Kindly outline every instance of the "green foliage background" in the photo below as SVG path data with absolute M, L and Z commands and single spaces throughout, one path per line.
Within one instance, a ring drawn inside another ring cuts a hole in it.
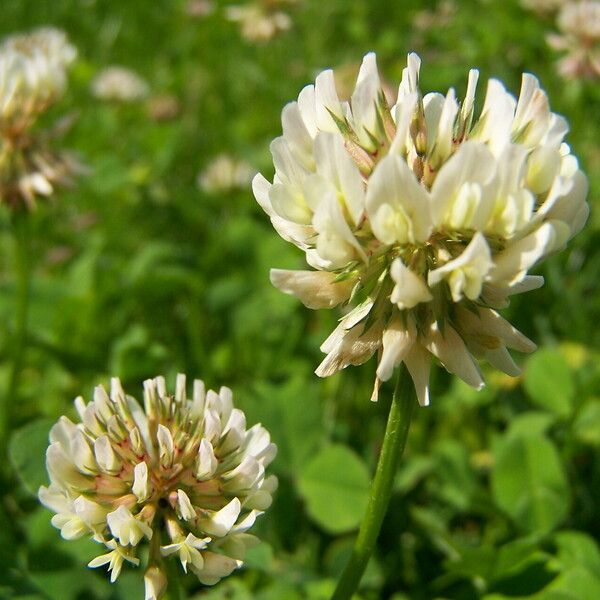
M 526 375 L 517 381 L 488 372 L 488 387 L 478 394 L 436 368 L 431 408 L 417 410 L 406 453 L 380 541 L 360 592 L 361 599 L 481 599 L 597 600 L 600 596 L 600 367 L 599 220 L 595 211 L 600 185 L 600 84 L 559 80 L 544 36 L 553 23 L 528 13 L 514 0 L 462 0 L 449 24 L 422 32 L 412 26 L 417 11 L 436 6 L 434 1 L 307 0 L 290 8 L 295 27 L 266 45 L 251 45 L 240 38 L 238 26 L 224 19 L 224 2 L 207 18 L 191 18 L 180 1 L 2 0 L 0 33 L 8 34 L 48 23 L 65 29 L 80 51 L 67 99 L 54 117 L 71 110 L 78 118 L 66 141 L 94 170 L 76 187 L 32 215 L 31 230 L 35 266 L 29 341 L 13 427 L 12 458 L 23 480 L 5 485 L 0 506 L 0 597 L 55 600 L 141 598 L 141 570 L 128 567 L 112 587 L 105 574 L 84 567 L 99 549 L 91 541 L 64 542 L 30 492 L 46 481 L 42 463 L 48 427 L 62 413 L 73 416 L 72 399 L 115 375 L 139 398 L 142 379 L 164 373 L 172 382 L 177 371 L 203 378 L 209 386 L 228 385 L 250 421 L 267 425 L 281 450 L 273 468 L 281 480 L 275 503 L 257 526 L 263 542 L 243 569 L 211 590 L 187 581 L 189 598 L 274 600 L 327 598 L 348 554 L 363 509 L 384 426 L 391 390 L 384 386 L 379 404 L 368 402 L 375 368 L 372 362 L 322 382 L 312 374 L 321 357 L 317 347 L 335 325 L 336 311 L 309 311 L 269 286 L 270 267 L 302 267 L 302 254 L 278 237 L 248 190 L 207 195 L 196 187 L 196 174 L 217 154 L 229 151 L 270 176 L 269 142 L 280 133 L 280 111 L 321 68 L 357 63 L 366 51 L 376 50 L 381 70 L 396 84 L 410 49 L 421 54 L 423 90 L 465 89 L 468 67 L 480 67 L 482 80 L 495 75 L 517 94 L 522 70 L 538 74 L 556 112 L 566 115 L 573 127 L 568 139 L 590 177 L 592 214 L 588 226 L 561 255 L 551 258 L 540 271 L 546 278 L 546 287 L 514 300 L 506 315 L 543 348 L 523 361 Z M 181 113 L 169 122 L 150 119 L 146 104 L 120 105 L 96 101 L 89 92 L 90 79 L 104 66 L 116 63 L 131 67 L 149 81 L 153 95 L 174 94 L 181 104 Z M 6 389 L 11 353 L 15 282 L 8 210 L 0 207 L 0 389 Z

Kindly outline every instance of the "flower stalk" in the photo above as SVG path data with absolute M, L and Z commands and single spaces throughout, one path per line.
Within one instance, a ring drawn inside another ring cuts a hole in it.
M 374 549 L 391 496 L 397 467 L 406 445 L 415 399 L 412 383 L 405 368 L 399 368 L 397 376 L 395 390 L 393 395 L 381 451 L 371 489 L 370 497 L 351 556 L 337 584 L 332 600 L 349 600 L 357 589 Z
M 15 308 L 16 319 L 12 345 L 13 352 L 11 369 L 6 394 L 2 403 L 0 413 L 0 439 L 6 440 L 6 434 L 10 425 L 11 415 L 11 407 L 15 405 L 23 362 L 23 357 L 26 345 L 31 281 L 31 268 L 29 223 L 30 215 L 24 211 L 17 211 L 12 214 L 12 229 L 14 245 L 14 262 L 16 279 Z

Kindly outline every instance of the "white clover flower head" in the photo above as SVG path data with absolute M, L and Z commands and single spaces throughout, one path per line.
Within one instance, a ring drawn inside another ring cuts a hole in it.
M 529 352 L 536 346 L 497 314 L 511 295 L 540 287 L 544 279 L 527 274 L 543 258 L 563 247 L 583 226 L 588 216 L 587 180 L 563 139 L 568 129 L 565 119 L 551 112 L 547 97 L 534 76 L 525 73 L 518 101 L 496 80 L 489 80 L 482 113 L 476 118 L 474 108 L 478 71 L 470 70 L 465 98 L 459 103 L 453 88 L 446 95 L 430 93 L 423 96 L 419 88 L 420 58 L 410 53 L 395 103 L 389 102 L 383 92 L 374 54 L 365 55 L 353 94 L 347 103 L 339 100 L 331 70 L 325 71 L 282 111 L 283 135 L 270 144 L 276 173 L 271 184 L 260 174 L 252 181 L 255 197 L 280 235 L 303 250 L 312 271 L 271 270 L 271 282 L 283 292 L 295 295 L 310 309 L 347 305 L 348 311 L 320 349 L 327 355 L 315 373 L 328 376 L 351 364 L 358 365 L 379 354 L 374 399 L 380 382 L 390 378 L 396 366 L 404 362 L 413 379 L 421 405 L 429 403 L 429 371 L 433 357 L 476 389 L 484 384 L 476 358 L 483 358 L 511 376 L 519 372 L 506 348 Z
M 69 154 L 50 150 L 47 146 L 45 137 L 53 137 L 32 132 L 32 128 L 41 114 L 45 112 L 61 98 L 65 90 L 67 81 L 67 69 L 76 58 L 76 49 L 68 43 L 66 36 L 63 32 L 50 28 L 42 28 L 26 34 L 19 34 L 6 38 L 0 46 L 0 200 L 17 208 L 23 204 L 30 209 L 34 208 L 36 196 L 51 196 L 56 186 L 70 185 L 73 175 L 83 170 L 80 164 Z M 55 136 L 60 134 L 66 125 L 66 121 L 51 133 Z
M 66 70 L 76 58 L 76 49 L 69 44 L 63 32 L 49 28 L 42 28 L 29 33 L 8 37 L 0 46 L 0 130 L 5 137 L 17 138 L 32 125 L 34 121 L 63 95 L 66 85 Z
M 558 72 L 567 79 L 586 78 L 600 78 L 600 2 L 595 0 L 584 0 L 579 2 L 570 2 L 564 5 L 558 14 L 557 23 L 560 34 L 551 34 L 547 36 L 548 43 L 553 49 L 566 53 L 558 62 Z
M 227 7 L 226 16 L 228 20 L 239 23 L 242 37 L 249 42 L 254 43 L 265 43 L 269 41 L 279 33 L 289 30 L 292 25 L 292 19 L 288 14 L 275 8 L 276 2 L 271 5 L 266 2 L 255 1 L 242 5 L 234 5 Z
M 526 8 L 536 12 L 540 14 L 548 14 L 553 12 L 559 9 L 562 5 L 566 4 L 569 0 L 521 0 L 521 4 Z
M 170 555 L 179 560 L 184 571 L 192 571 L 203 584 L 212 585 L 242 565 L 246 550 L 258 542 L 249 532 L 256 518 L 268 508 L 277 485 L 277 478 L 264 472 L 277 453 L 268 433 L 260 424 L 247 429 L 244 413 L 233 406 L 231 390 L 224 387 L 218 392 L 205 392 L 203 381 L 195 380 L 191 400 L 186 396 L 186 376 L 178 375 L 175 395 L 168 394 L 164 378 L 160 377 L 144 382 L 144 407 L 124 392 L 118 379 L 112 379 L 110 396 L 101 385 L 95 389 L 93 402 L 86 404 L 80 396 L 75 403 L 81 422 L 74 423 L 64 416 L 51 429 L 46 461 L 51 485 L 40 487 L 39 500 L 54 512 L 52 523 L 66 540 L 89 535 L 109 550 L 89 562 L 90 568 L 108 565 L 112 582 L 117 578 L 124 562 L 139 565 L 138 550 L 143 543 L 150 543 L 149 560 L 145 576 L 146 598 L 160 598 L 166 586 L 163 562 Z
M 2 45 L 3 50 L 9 49 L 32 57 L 39 53 L 44 54 L 48 60 L 56 63 L 64 68 L 70 67 L 77 57 L 77 49 L 69 43 L 65 32 L 52 27 L 41 27 L 26 34 L 18 34 L 7 37 Z
M 205 192 L 210 193 L 228 192 L 237 189 L 243 188 L 249 184 L 256 172 L 248 163 L 227 154 L 220 154 L 210 161 L 203 171 L 199 175 L 197 179 L 198 186 Z
M 121 66 L 110 66 L 99 72 L 93 80 L 91 86 L 92 94 L 97 98 L 103 100 L 130 103 L 139 101 L 144 99 L 148 96 L 150 89 L 148 83 L 132 70 Z

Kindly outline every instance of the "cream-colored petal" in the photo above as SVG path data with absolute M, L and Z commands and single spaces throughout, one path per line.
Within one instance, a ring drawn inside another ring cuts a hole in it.
M 484 236 L 477 232 L 462 254 L 437 269 L 429 272 L 428 282 L 431 287 L 443 280 L 447 281 L 454 301 L 458 302 L 465 296 L 473 301 L 481 295 L 483 283 L 494 265 L 491 259 L 491 254 Z
M 430 402 L 429 391 L 429 383 L 431 363 L 431 354 L 420 344 L 416 342 L 410 349 L 404 358 L 406 366 L 413 380 L 418 402 L 422 406 L 429 406 Z
M 436 356 L 450 373 L 454 373 L 462 379 L 468 384 L 477 389 L 481 389 L 484 385 L 480 370 L 475 361 L 467 349 L 462 339 L 449 323 L 445 323 L 443 334 L 439 329 L 436 322 L 431 328 L 426 340 L 426 345 L 430 352 Z
M 284 293 L 296 296 L 306 306 L 312 309 L 331 308 L 347 300 L 355 284 L 353 278 L 340 281 L 336 281 L 337 275 L 331 272 L 323 271 L 300 271 L 276 269 L 271 269 L 270 278 L 272 284 Z
M 387 244 L 424 242 L 429 236 L 432 227 L 429 195 L 425 188 L 417 181 L 415 175 L 402 158 L 390 153 L 378 163 L 369 180 L 366 199 L 366 207 L 374 234 L 381 241 Z
M 490 273 L 490 281 L 511 284 L 516 283 L 522 279 L 533 265 L 552 249 L 556 239 L 556 232 L 551 223 L 544 223 L 535 231 L 522 239 L 512 243 L 499 253 L 494 256 L 494 266 Z
M 390 301 L 398 306 L 399 310 L 410 309 L 420 303 L 432 301 L 433 297 L 427 285 L 424 280 L 410 269 L 406 267 L 400 258 L 396 258 L 393 262 L 390 269 L 390 274 L 395 284 L 390 297 Z
M 319 377 L 327 377 L 345 368 L 349 365 L 358 365 L 367 361 L 381 345 L 382 329 L 381 324 L 375 323 L 363 334 L 364 324 L 360 323 L 353 328 L 347 331 L 342 324 L 335 330 L 335 338 L 331 335 L 321 348 L 323 350 L 326 346 L 328 354 L 319 366 L 315 372 Z
M 436 177 L 431 190 L 431 212 L 433 221 L 437 227 L 447 223 L 455 229 L 458 225 L 462 229 L 483 229 L 489 218 L 493 209 L 497 168 L 497 163 L 486 144 L 475 141 L 467 141 L 444 163 Z
M 339 199 L 344 204 L 354 226 L 360 224 L 365 208 L 365 194 L 363 181 L 357 166 L 345 148 L 343 140 L 340 135 L 322 132 L 317 135 L 314 142 L 314 154 L 318 173 L 327 181 L 333 184 L 338 191 Z
M 393 373 L 395 367 L 403 361 L 407 353 L 415 342 L 416 338 L 416 332 L 411 320 L 405 327 L 402 319 L 397 318 L 387 327 L 383 333 L 382 339 L 383 349 L 377 370 L 377 376 L 381 381 L 385 381 L 389 380 Z
M 316 77 L 315 84 L 315 105 L 316 123 L 319 130 L 333 132 L 338 132 L 337 126 L 331 115 L 331 112 L 339 118 L 343 118 L 343 110 L 336 91 L 333 71 L 329 69 L 322 72 Z

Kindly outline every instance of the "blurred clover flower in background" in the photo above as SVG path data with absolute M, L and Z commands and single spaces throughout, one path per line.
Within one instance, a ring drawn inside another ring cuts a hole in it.
M 298 0 L 255 0 L 246 4 L 227 7 L 226 14 L 228 20 L 239 23 L 242 37 L 252 43 L 266 43 L 279 33 L 289 30 L 293 23 L 290 15 L 282 11 L 281 7 L 286 4 L 294 4 Z
M 256 172 L 249 164 L 242 160 L 239 160 L 227 154 L 221 154 L 210 161 L 203 171 L 198 175 L 197 182 L 199 187 L 204 191 L 210 193 L 225 192 L 237 189 L 245 188 L 252 180 Z
M 63 122 L 52 131 L 36 131 L 32 129 L 39 117 L 57 102 L 64 94 L 67 83 L 67 69 L 75 60 L 77 53 L 62 31 L 50 28 L 40 28 L 30 33 L 14 35 L 6 39 L 0 46 L 0 200 L 18 208 L 24 203 L 28 209 L 34 208 L 36 195 L 51 196 L 56 185 L 68 185 L 72 175 L 81 169 L 76 160 L 67 153 L 58 152 L 48 146 L 49 139 L 62 133 L 68 122 Z
M 145 99 L 149 93 L 149 87 L 146 81 L 133 71 L 127 68 L 120 66 L 110 66 L 100 71 L 92 81 L 91 87 L 92 93 L 97 99 L 127 103 L 139 101 Z
M 374 400 L 381 381 L 389 380 L 396 366 L 404 362 L 413 379 L 420 404 L 429 404 L 429 376 L 432 357 L 476 389 L 484 385 L 476 358 L 483 358 L 504 372 L 514 376 L 520 372 L 506 348 L 529 352 L 536 346 L 498 314 L 512 295 L 541 287 L 543 278 L 528 275 L 529 268 L 560 248 L 583 227 L 588 215 L 587 180 L 563 139 L 568 130 L 566 120 L 550 111 L 547 97 L 534 76 L 525 73 L 518 102 L 496 79 L 489 80 L 481 116 L 474 118 L 474 104 L 478 72 L 471 69 L 465 99 L 459 104 L 454 90 L 422 96 L 419 86 L 420 58 L 409 54 L 395 105 L 388 102 L 382 90 L 374 53 L 365 56 L 350 102 L 339 101 L 331 69 L 323 72 L 282 113 L 283 135 L 270 144 L 276 173 L 272 185 L 260 174 L 253 181 L 254 194 L 281 236 L 301 248 L 314 271 L 271 270 L 271 280 L 276 287 L 299 298 L 307 307 L 315 309 L 347 304 L 349 310 L 321 348 L 327 355 L 315 373 L 328 377 L 351 364 L 358 365 L 379 352 Z
M 223 386 L 218 393 L 205 390 L 203 381 L 194 380 L 192 400 L 186 397 L 186 376 L 178 374 L 175 395 L 168 395 L 163 377 L 144 382 L 144 408 L 133 398 L 125 394 L 118 379 L 112 379 L 109 397 L 102 386 L 96 387 L 93 401 L 87 405 L 80 396 L 74 402 L 82 422 L 75 424 L 63 415 L 51 430 L 46 462 L 51 484 L 38 490 L 41 502 L 56 513 L 51 522 L 67 540 L 89 535 L 105 546 L 106 552 L 89 562 L 90 568 L 108 565 L 112 581 L 116 580 L 124 562 L 139 565 L 137 553 L 140 543 L 147 540 L 150 545 L 148 564 L 145 576 L 146 598 L 159 598 L 167 585 L 163 557 L 175 556 L 185 571 L 191 570 L 203 584 L 212 585 L 241 565 L 247 549 L 257 543 L 258 539 L 246 532 L 269 506 L 278 483 L 275 476 L 265 476 L 265 469 L 274 458 L 277 450 L 266 430 L 259 425 L 246 429 L 245 413 L 233 407 L 231 390 Z
M 522 0 L 521 3 L 524 7 L 543 15 L 545 14 L 549 14 L 555 11 L 565 4 L 569 0 Z
M 562 7 L 558 15 L 556 22 L 560 34 L 553 33 L 547 36 L 548 44 L 554 49 L 565 53 L 564 57 L 559 60 L 557 66 L 560 75 L 568 79 L 587 78 L 600 78 L 600 1 L 585 0 L 580 2 L 569 2 Z

